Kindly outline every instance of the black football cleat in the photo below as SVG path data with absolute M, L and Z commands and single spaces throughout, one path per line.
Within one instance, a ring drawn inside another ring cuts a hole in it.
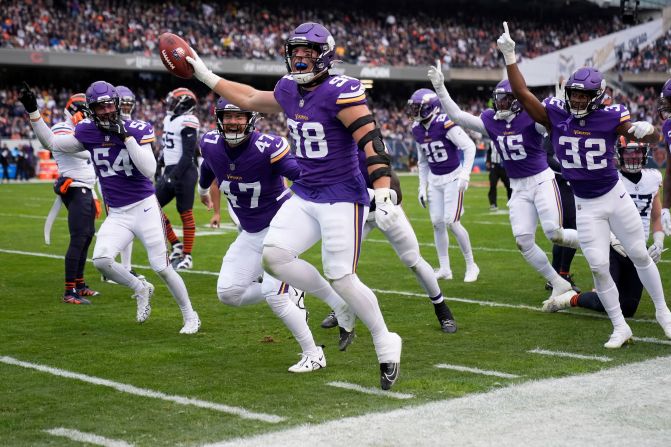
M 442 320 L 439 320 L 441 326 L 441 330 L 445 333 L 455 333 L 457 330 L 457 326 L 455 321 L 451 319 L 446 319 Z
M 398 379 L 400 367 L 400 363 L 380 363 L 380 385 L 383 390 L 389 390 Z
M 327 316 L 321 323 L 321 327 L 325 329 L 333 328 L 337 326 L 338 326 L 338 321 L 335 315 L 335 311 L 331 311 Z
M 351 332 L 349 332 L 345 328 L 339 327 L 340 334 L 339 337 L 339 351 L 346 351 L 347 347 L 353 342 L 355 337 L 355 332 L 353 328 Z

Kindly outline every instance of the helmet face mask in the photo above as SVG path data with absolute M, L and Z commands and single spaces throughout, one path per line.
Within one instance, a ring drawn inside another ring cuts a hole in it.
M 105 131 L 110 131 L 114 129 L 111 127 L 117 123 L 119 116 L 119 96 L 114 86 L 104 81 L 96 81 L 86 90 L 86 102 L 92 118 L 97 127 Z
M 91 114 L 88 108 L 86 100 L 86 95 L 83 93 L 78 93 L 71 96 L 66 105 L 65 114 L 72 122 L 75 125 L 85 118 L 90 118 Z
M 197 104 L 196 96 L 191 90 L 184 88 L 179 88 L 170 92 L 166 98 L 167 114 L 170 116 L 178 116 L 188 114 L 193 112 Z
M 117 92 L 119 95 L 119 104 L 120 112 L 122 119 L 126 120 L 130 120 L 133 118 L 131 116 L 135 106 L 136 102 L 135 96 L 132 91 L 128 88 L 121 85 L 116 87 Z
M 250 136 L 254 129 L 258 114 L 255 112 L 243 110 L 233 104 L 228 102 L 222 98 L 219 98 L 216 103 L 215 110 L 216 123 L 218 131 L 230 145 L 238 145 L 245 141 Z
M 407 103 L 406 112 L 411 120 L 418 122 L 423 122 L 427 121 L 436 115 L 440 113 L 440 102 L 436 94 L 432 90 L 426 89 L 420 89 L 415 91 Z
M 298 84 L 307 86 L 325 75 L 335 59 L 335 42 L 329 31 L 320 24 L 309 22 L 298 26 L 284 44 L 285 54 L 285 62 L 288 72 Z
M 505 119 L 517 113 L 521 110 L 521 106 L 514 95 L 512 89 L 508 80 L 503 80 L 498 83 L 493 92 L 492 97 L 496 111 L 495 118 L 498 119 Z
M 600 107 L 604 101 L 605 95 L 606 82 L 599 71 L 591 67 L 584 67 L 575 71 L 569 78 L 565 86 L 565 109 L 571 113 L 576 118 L 582 118 Z
M 622 172 L 632 174 L 639 173 L 645 167 L 649 150 L 649 146 L 646 144 L 634 141 L 628 141 L 623 137 L 619 137 L 616 148 L 619 168 Z

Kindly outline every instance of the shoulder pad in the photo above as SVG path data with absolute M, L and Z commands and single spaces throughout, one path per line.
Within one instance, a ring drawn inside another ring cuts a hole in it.
M 366 98 L 365 89 L 358 79 L 343 75 L 341 76 L 337 76 L 331 77 L 328 81 L 330 89 L 336 93 L 336 104 L 345 104 L 352 103 L 364 100 Z

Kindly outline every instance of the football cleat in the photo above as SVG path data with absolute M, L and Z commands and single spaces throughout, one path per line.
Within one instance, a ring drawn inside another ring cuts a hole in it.
M 558 284 L 560 285 L 554 284 L 552 290 L 551 297 L 556 297 L 570 291 L 574 291 L 570 283 L 563 278 L 560 277 L 560 281 L 562 281 Z
M 306 323 L 309 317 L 309 313 L 306 308 L 304 302 L 305 292 L 302 291 L 291 286 L 289 286 L 288 289 L 289 298 L 296 306 L 303 314 L 304 312 Z
M 442 320 L 439 320 L 441 326 L 441 330 L 445 333 L 455 333 L 457 330 L 457 326 L 455 321 L 450 319 L 446 319 Z
M 321 327 L 326 329 L 333 328 L 339 325 L 336 317 L 335 315 L 335 311 L 331 311 L 327 316 L 321 323 Z
M 453 275 L 451 271 L 452 270 L 446 269 L 441 268 L 439 269 L 435 269 L 434 272 L 436 279 L 440 279 L 449 280 L 453 279 Z
M 494 212 L 498 211 L 498 209 L 497 205 L 493 204 L 491 206 L 490 204 L 489 210 L 490 212 Z
M 317 347 L 318 352 L 317 355 L 301 354 L 301 360 L 296 364 L 288 368 L 288 371 L 294 373 L 305 373 L 312 372 L 316 370 L 321 369 L 326 367 L 326 361 L 324 353 L 322 347 Z
M 175 261 L 179 262 L 183 256 L 183 244 L 181 243 L 177 243 L 172 246 L 172 250 L 168 260 L 172 263 L 174 268 L 174 263 Z
M 398 378 L 400 369 L 400 363 L 393 363 L 390 362 L 386 363 L 380 363 L 380 385 L 383 390 L 388 390 L 391 388 Z
M 151 303 L 150 305 L 151 298 L 154 292 L 154 286 L 150 283 L 145 280 L 142 280 L 144 287 L 141 291 L 133 295 L 137 302 L 136 320 L 138 323 L 142 323 L 148 319 L 151 313 Z
M 117 282 L 113 280 L 108 278 L 104 275 L 101 275 L 101 281 L 106 283 L 113 284 L 117 284 Z
M 192 257 L 190 254 L 186 254 L 174 265 L 174 269 L 179 271 L 180 270 L 188 270 L 192 269 L 193 264 Z
M 184 319 L 184 325 L 179 333 L 182 334 L 196 334 L 201 326 L 201 322 L 197 313 L 194 311 L 192 314 Z
M 140 274 L 139 274 L 132 269 L 128 271 L 132 274 L 132 275 L 141 280 L 142 280 L 146 279 L 144 275 Z
M 91 289 L 85 284 L 83 286 L 79 287 L 76 289 L 77 293 L 81 296 L 87 296 L 89 297 L 98 296 L 100 293 Z
M 91 304 L 91 301 L 87 299 L 80 296 L 74 288 L 64 294 L 62 298 L 62 302 L 68 304 Z
M 625 325 L 615 328 L 608 341 L 604 344 L 604 348 L 615 349 L 619 348 L 630 340 L 633 334 L 630 327 L 625 323 Z
M 465 275 L 464 280 L 464 282 L 468 283 L 477 281 L 480 271 L 479 267 L 474 263 L 468 266 L 467 266 Z
M 665 312 L 656 312 L 656 318 L 658 322 L 663 329 L 666 337 L 671 339 L 671 314 L 668 310 Z
M 571 307 L 571 300 L 576 294 L 575 290 L 570 290 L 562 295 L 551 297 L 543 302 L 542 311 L 551 313 L 554 312 Z
M 390 332 L 391 341 L 390 345 L 384 347 L 387 349 L 380 349 L 376 348 L 380 362 L 380 385 L 383 390 L 389 390 L 398 378 L 400 367 L 400 362 L 402 347 L 402 338 L 395 333 Z M 383 350 L 383 354 L 379 352 Z
M 347 347 L 353 342 L 356 336 L 353 328 L 352 331 L 348 331 L 340 326 L 339 329 L 339 351 L 346 351 Z

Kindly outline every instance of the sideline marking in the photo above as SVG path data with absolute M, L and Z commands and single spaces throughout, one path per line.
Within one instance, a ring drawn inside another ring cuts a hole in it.
M 458 365 L 444 364 L 437 364 L 433 366 L 437 367 L 436 368 L 452 370 L 463 372 L 467 372 L 484 375 L 510 379 L 518 378 L 523 377 L 518 375 L 506 373 L 490 370 L 484 370 L 476 368 L 462 366 Z
M 69 429 L 62 427 L 52 429 L 44 430 L 43 431 L 52 435 L 67 438 L 75 441 L 107 447 L 133 447 L 133 444 L 120 440 L 111 439 L 91 433 L 82 432 L 74 429 Z
M 176 403 L 182 405 L 188 405 L 213 410 L 238 416 L 245 419 L 252 419 L 270 423 L 278 423 L 286 419 L 276 415 L 252 412 L 240 407 L 231 406 L 182 396 L 169 395 L 162 392 L 137 387 L 96 377 L 64 370 L 43 365 L 21 361 L 11 357 L 5 356 L 0 356 L 0 363 L 31 369 L 62 377 L 78 380 L 96 385 L 108 387 L 121 392 L 139 396 L 159 399 Z
M 586 360 L 593 360 L 606 363 L 612 361 L 612 358 L 606 356 L 586 355 L 565 352 L 559 351 L 554 351 L 544 350 L 539 348 L 535 348 L 535 349 L 527 351 L 529 353 L 544 355 L 562 357 L 579 359 Z
M 372 395 L 394 398 L 399 399 L 411 399 L 415 397 L 413 394 L 401 393 L 390 391 L 386 391 L 379 389 L 373 388 L 369 388 L 354 384 L 350 383 L 337 381 L 329 382 L 328 381 L 327 385 L 338 388 L 350 390 Z

